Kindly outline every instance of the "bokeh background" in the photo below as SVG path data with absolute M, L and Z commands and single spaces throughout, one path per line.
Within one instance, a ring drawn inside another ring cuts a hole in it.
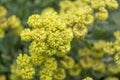
M 114 41 L 113 32 L 120 30 L 120 7 L 115 11 L 110 12 L 109 19 L 107 21 L 103 22 L 97 22 L 92 25 L 94 26 L 89 27 L 89 32 L 85 39 L 82 41 L 77 40 L 73 40 L 72 44 L 72 48 L 71 55 L 75 57 L 74 53 L 77 53 L 78 49 L 83 46 L 86 46 L 87 48 L 91 48 L 91 44 L 97 41 L 102 39 L 105 40 L 110 41 Z M 49 7 L 53 7 L 55 10 L 59 11 L 59 5 L 60 0 L 0 0 L 0 6 L 4 6 L 8 11 L 7 17 L 12 16 L 10 15 L 15 15 L 20 18 L 20 19 L 22 23 L 25 28 L 28 27 L 27 22 L 29 16 L 33 14 L 40 14 L 42 10 Z M 29 43 L 21 42 L 20 38 L 12 35 L 14 34 L 9 30 L 10 31 L 7 31 L 5 36 L 4 38 L 0 40 L 0 75 L 3 76 L 3 75 L 9 78 L 10 72 L 10 68 L 11 64 L 15 62 L 16 57 L 21 51 L 27 53 L 28 47 Z M 118 0 L 118 1 L 120 5 L 120 0 Z

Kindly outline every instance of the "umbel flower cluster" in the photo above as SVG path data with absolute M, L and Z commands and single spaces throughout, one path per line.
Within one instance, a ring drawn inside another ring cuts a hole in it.
M 18 18 L 14 15 L 11 16 L 7 18 L 6 15 L 7 15 L 7 11 L 4 7 L 0 6 L 0 39 L 2 39 L 5 35 L 5 34 L 8 29 L 12 29 L 14 34 L 18 36 L 20 35 L 20 33 L 23 29 L 23 27 L 19 19 L 20 18 Z
M 36 79 L 43 80 L 67 80 L 67 76 L 76 76 L 80 75 L 82 68 L 82 67 L 89 68 L 94 65 L 89 61 L 92 61 L 92 59 L 88 57 L 82 60 L 80 60 L 80 63 L 77 62 L 68 54 L 71 48 L 71 42 L 73 38 L 82 39 L 86 36 L 88 31 L 87 27 L 91 25 L 96 21 L 104 21 L 108 19 L 109 14 L 107 9 L 114 10 L 118 8 L 118 4 L 116 0 L 82 0 L 70 1 L 66 0 L 60 2 L 60 10 L 58 14 L 54 9 L 50 8 L 43 10 L 41 14 L 34 14 L 29 17 L 27 22 L 30 27 L 31 28 L 26 28 L 21 34 L 21 40 L 31 43 L 29 47 L 29 54 L 26 53 L 22 54 L 22 53 L 18 55 L 17 60 L 16 59 L 17 64 L 12 65 L 11 70 L 12 71 L 11 80 L 32 80 Z M 97 70 L 101 72 L 104 72 L 103 68 L 104 64 L 102 62 L 98 61 L 98 62 L 100 66 L 96 65 L 94 70 Z M 87 77 L 82 80 L 94 80 L 90 77 L 85 76 Z M 108 47 L 104 48 L 107 52 Z M 116 61 L 120 60 L 117 56 Z M 84 54 L 87 55 L 87 53 Z M 84 63 L 87 62 L 86 64 Z
M 120 37 L 120 31 L 117 31 L 114 33 L 115 41 L 107 41 L 101 40 L 97 42 L 94 43 L 92 49 L 84 48 L 80 49 L 78 52 L 79 60 L 78 64 L 79 64 L 82 70 L 92 70 L 92 72 L 99 73 L 99 75 L 101 74 L 103 76 L 107 75 L 109 77 L 107 77 L 103 80 L 118 80 L 120 79 L 114 76 L 110 76 L 112 75 L 116 75 L 120 73 L 120 52 L 119 54 L 120 50 L 120 46 L 119 45 L 120 39 L 119 35 Z

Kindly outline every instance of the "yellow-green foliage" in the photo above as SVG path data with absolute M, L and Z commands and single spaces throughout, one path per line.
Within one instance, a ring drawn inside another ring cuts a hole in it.
M 80 39 L 84 39 L 87 34 L 88 30 L 87 27 L 93 24 L 95 20 L 100 21 L 106 21 L 109 16 L 109 14 L 107 8 L 113 10 L 117 9 L 118 8 L 118 4 L 116 0 L 77 0 L 75 1 L 65 0 L 60 2 L 60 10 L 58 14 L 54 9 L 50 8 L 46 9 L 40 14 L 34 14 L 29 17 L 27 22 L 30 28 L 25 29 L 20 35 L 21 35 L 21 40 L 31 43 L 29 47 L 29 54 L 19 54 L 16 61 L 17 61 L 17 65 L 19 68 L 19 72 L 21 80 L 31 80 L 35 78 L 36 77 L 40 79 L 41 80 L 65 80 L 66 76 L 66 75 L 75 76 L 79 76 L 82 70 L 85 70 L 92 69 L 92 70 L 100 73 L 111 72 L 111 74 L 115 73 L 116 74 L 118 72 L 113 72 L 119 69 L 115 68 L 112 70 L 113 65 L 109 65 L 109 67 L 102 61 L 101 60 L 104 55 L 113 56 L 113 54 L 116 54 L 115 55 L 114 59 L 116 64 L 120 64 L 120 63 L 116 62 L 120 60 L 119 53 L 114 53 L 119 50 L 117 42 L 119 33 L 115 33 L 116 38 L 115 42 L 109 42 L 101 41 L 94 44 L 92 50 L 88 50 L 87 48 L 79 50 L 79 55 L 80 59 L 77 63 L 68 53 L 71 48 L 71 41 L 75 38 Z M 19 21 L 14 24 L 14 21 L 18 20 L 13 16 L 8 19 L 8 21 L 13 25 L 11 28 L 15 29 L 17 25 L 21 26 Z M 15 76 L 19 75 L 13 71 L 11 76 L 14 76 L 10 79 L 15 80 L 17 80 Z M 88 77 L 84 79 L 82 80 L 93 80 L 92 78 Z M 106 71 L 106 67 L 108 68 Z M 116 44 L 115 46 L 113 45 Z

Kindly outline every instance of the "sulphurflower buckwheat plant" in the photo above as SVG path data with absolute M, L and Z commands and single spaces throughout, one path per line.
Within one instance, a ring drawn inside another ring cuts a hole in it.
M 95 20 L 100 21 L 106 21 L 109 15 L 107 8 L 112 5 L 106 3 L 106 1 L 104 0 L 99 4 L 98 3 L 102 0 L 78 0 L 74 1 L 66 0 L 60 2 L 60 11 L 56 12 L 54 9 L 50 8 L 45 9 L 41 14 L 34 14 L 29 17 L 27 23 L 30 28 L 28 28 L 24 29 L 20 35 L 22 41 L 30 42 L 29 50 L 29 54 L 22 53 L 18 56 L 16 61 L 18 66 L 20 67 L 20 73 L 22 80 L 35 80 L 33 79 L 42 80 L 67 80 L 68 76 L 73 76 L 71 77 L 80 76 L 81 70 L 86 70 L 92 69 L 92 70 L 100 73 L 104 73 L 106 70 L 106 64 L 100 60 L 103 56 L 102 52 L 108 52 L 107 49 L 112 49 L 113 45 L 109 44 L 111 45 L 109 47 L 105 47 L 108 45 L 104 43 L 104 41 L 99 42 L 100 46 L 97 46 L 95 43 L 92 52 L 86 49 L 82 49 L 87 52 L 86 53 L 85 55 L 80 53 L 80 59 L 77 61 L 71 56 L 68 54 L 71 49 L 71 42 L 73 38 L 80 39 L 78 40 L 84 39 L 87 34 L 88 30 L 87 27 L 93 24 Z M 88 77 L 82 80 L 93 80 L 92 78 L 85 76 Z M 19 23 L 18 21 L 12 28 L 15 28 Z M 117 6 L 112 6 L 112 10 L 117 8 Z M 14 16 L 10 19 L 15 21 Z M 95 53 L 99 52 L 99 55 L 98 55 Z M 94 53 L 97 55 L 93 56 L 92 54 L 95 54 Z M 117 4 L 119 3 L 115 3 L 115 5 Z M 94 58 L 96 59 L 94 62 Z M 109 54 L 112 55 L 112 53 Z M 15 73 L 11 74 L 14 75 L 14 74 Z M 11 79 L 14 80 L 16 79 Z

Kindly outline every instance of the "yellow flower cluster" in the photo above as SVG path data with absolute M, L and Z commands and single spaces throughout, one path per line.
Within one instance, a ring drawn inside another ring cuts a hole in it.
M 19 36 L 23 29 L 23 27 L 19 18 L 18 18 L 14 15 L 13 15 L 9 17 L 8 20 L 8 24 L 11 29 L 12 29 L 14 34 L 18 36 Z
M 4 7 L 0 6 L 0 38 L 3 38 L 5 34 L 5 32 L 4 32 L 8 26 L 7 22 L 7 18 L 5 16 L 7 15 L 7 11 Z
M 71 27 L 73 31 L 74 36 L 78 38 L 84 38 L 88 31 L 87 28 L 87 26 L 89 26 L 93 24 L 95 20 L 102 21 L 108 20 L 106 19 L 110 16 L 109 15 L 107 8 L 111 10 L 114 10 L 118 8 L 118 4 L 116 0 L 77 0 L 73 1 L 67 0 L 63 0 L 65 1 L 61 1 L 59 5 L 60 5 L 60 14 L 64 21 L 67 25 L 67 27 Z
M 56 12 L 52 9 L 47 9 L 49 10 L 45 10 L 39 15 L 35 14 L 29 17 L 28 22 L 27 21 L 28 25 L 33 29 L 25 29 L 21 34 L 21 39 L 24 41 L 31 41 L 31 43 L 29 47 L 29 50 L 30 56 L 29 56 L 25 54 L 24 55 L 20 54 L 17 59 L 17 66 L 18 64 L 21 68 L 21 74 L 23 79 L 33 79 L 36 75 L 40 77 L 40 80 L 58 80 L 62 80 L 67 76 L 65 76 L 66 74 L 65 69 L 69 69 L 73 67 L 70 65 L 74 65 L 74 60 L 70 57 L 66 55 L 70 50 L 71 48 L 70 42 L 72 41 L 73 37 L 72 29 L 71 28 L 67 28 L 66 24 L 64 23 L 57 12 Z M 54 58 L 51 56 L 62 57 L 62 60 L 59 62 Z M 36 73 L 35 70 L 37 66 L 41 66 L 38 68 L 41 70 L 37 71 L 40 73 Z M 35 69 L 32 69 L 29 71 L 30 68 L 25 68 L 29 66 Z M 57 67 L 57 65 L 58 63 L 62 65 L 59 67 Z M 57 72 L 60 71 L 61 73 Z M 29 73 L 27 72 L 28 70 L 29 72 Z M 69 59 L 69 63 L 68 61 Z
M 1 40 L 4 36 L 7 29 L 8 30 L 10 27 L 13 31 L 13 32 L 15 35 L 19 35 L 23 29 L 23 27 L 19 19 L 14 15 L 11 16 L 7 18 L 6 15 L 7 15 L 7 11 L 4 7 L 0 6 L 0 38 Z
M 35 74 L 35 70 L 33 66 L 31 65 L 30 61 L 30 57 L 28 55 L 24 54 L 19 54 L 18 58 L 17 59 L 17 66 L 19 66 L 19 72 L 21 76 L 22 79 L 28 79 L 28 80 L 33 78 L 33 77 Z
M 120 40 L 119 35 L 120 37 L 120 31 L 116 31 L 114 34 L 115 37 L 115 41 L 111 42 L 113 41 L 110 42 L 102 40 L 98 41 L 100 42 L 95 42 L 93 45 L 92 49 L 89 49 L 85 48 L 81 49 L 78 51 L 79 59 L 79 63 L 78 67 L 82 70 L 80 71 L 85 70 L 91 70 L 96 72 L 97 73 L 106 74 L 106 73 L 110 76 L 112 74 L 114 75 L 120 73 L 120 51 L 119 46 L 120 46 L 119 44 Z M 105 80 L 118 80 L 118 78 L 112 77 L 108 77 L 108 78 L 103 79 Z M 78 76 L 80 74 L 79 72 Z
M 58 14 L 55 10 L 51 8 L 46 9 L 40 14 L 34 14 L 29 17 L 27 22 L 30 27 L 22 31 L 21 36 L 22 41 L 31 42 L 30 46 L 29 47 L 29 55 L 27 54 L 23 54 L 21 53 L 17 58 L 17 64 L 20 68 L 19 71 L 22 79 L 27 80 L 31 80 L 37 77 L 38 79 L 38 76 L 40 80 L 64 80 L 66 77 L 66 75 L 75 76 L 79 76 L 79 73 L 80 75 L 82 69 L 91 69 L 91 68 L 96 71 L 102 73 L 104 73 L 106 69 L 104 68 L 106 67 L 105 63 L 100 60 L 103 56 L 103 52 L 105 51 L 107 52 L 105 53 L 110 52 L 106 50 L 113 47 L 113 46 L 104 48 L 104 45 L 109 46 L 104 41 L 94 44 L 94 48 L 92 51 L 92 55 L 90 50 L 84 49 L 83 48 L 82 54 L 80 50 L 80 59 L 77 63 L 69 54 L 66 54 L 70 51 L 71 47 L 71 42 L 75 36 L 75 38 L 83 39 L 86 35 L 88 31 L 87 26 L 88 26 L 92 25 L 95 19 L 102 21 L 106 20 L 108 18 L 108 14 L 107 7 L 110 4 L 106 4 L 105 0 L 104 0 L 99 4 L 98 4 L 100 0 L 82 0 L 70 1 L 66 0 L 60 2 L 60 11 Z M 82 80 L 92 80 L 92 78 L 87 77 L 87 78 Z M 18 23 L 19 25 L 19 21 L 17 24 L 13 26 L 14 29 Z M 15 21 L 14 17 L 10 20 Z M 93 58 L 97 59 L 94 62 Z M 86 54 L 83 53 L 87 52 L 86 53 Z M 115 9 L 118 7 L 114 8 Z M 68 74 L 66 73 L 69 72 Z
M 25 80 L 23 79 L 22 79 L 20 71 L 20 67 L 16 64 L 12 64 L 11 67 L 11 73 L 10 80 Z
M 57 60 L 56 62 L 55 58 L 48 58 L 44 63 L 42 67 L 42 70 L 40 72 L 40 79 L 43 80 L 53 80 L 54 71 L 57 69 Z
M 57 54 L 59 56 L 65 55 L 70 49 L 70 43 L 73 37 L 73 34 L 71 29 L 70 28 L 66 28 L 66 26 L 64 22 L 62 21 L 57 13 L 58 12 L 52 11 L 48 11 L 50 12 L 44 12 L 44 14 L 39 15 L 35 15 L 35 14 L 29 17 L 28 21 L 28 25 L 33 28 L 31 29 L 33 30 L 27 29 L 26 29 L 22 32 L 21 37 L 22 40 L 25 41 L 32 41 L 30 46 L 29 49 L 30 47 L 29 51 L 31 55 L 33 53 L 35 54 L 39 53 L 40 54 L 44 53 L 45 55 L 45 53 L 49 55 L 52 55 Z

